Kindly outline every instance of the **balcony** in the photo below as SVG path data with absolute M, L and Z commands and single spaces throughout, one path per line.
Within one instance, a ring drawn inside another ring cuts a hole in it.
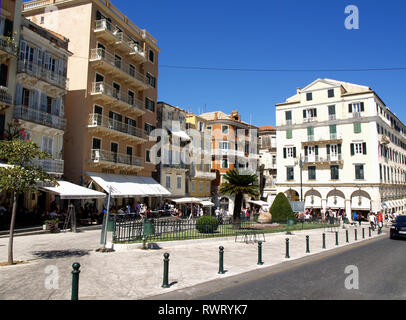
M 13 39 L 8 37 L 0 36 L 0 59 L 2 63 L 7 61 L 8 60 L 17 56 L 17 44 Z
M 99 114 L 90 114 L 89 118 L 88 129 L 94 131 L 101 132 L 113 138 L 117 137 L 126 140 L 130 141 L 136 144 L 140 144 L 148 141 L 148 137 L 145 130 L 138 128 L 116 120 L 103 116 Z
M 0 111 L 6 109 L 12 105 L 13 101 L 12 96 L 8 93 L 8 89 L 9 88 L 0 86 Z
M 304 162 L 305 165 L 314 164 L 342 164 L 343 162 L 342 155 L 340 154 L 333 155 L 329 154 L 331 155 L 327 155 L 327 157 L 322 157 L 314 155 L 312 156 L 306 156 Z
M 143 115 L 145 112 L 144 103 L 140 100 L 125 94 L 121 92 L 115 88 L 102 82 L 96 82 L 92 84 L 92 88 L 90 93 L 95 99 L 95 101 L 99 101 L 106 106 L 112 108 L 117 109 L 124 113 L 129 113 L 136 117 Z
M 212 181 L 216 179 L 216 173 L 214 172 L 207 172 L 195 170 L 190 175 L 191 178 L 199 179 L 203 180 L 207 180 Z
M 332 120 L 336 120 L 336 115 L 334 114 L 330 114 L 329 116 L 329 120 L 332 121 Z
M 309 136 L 309 138 L 312 137 L 313 140 L 308 139 L 308 141 L 304 141 L 302 142 L 302 146 L 318 145 L 337 144 L 342 144 L 343 140 L 341 136 L 342 135 L 335 134 L 331 134 L 327 137 L 317 137 L 317 140 L 314 136 Z
M 50 114 L 27 106 L 19 105 L 14 107 L 14 118 L 22 120 L 25 122 L 25 126 L 27 126 L 33 129 L 39 126 L 35 125 L 46 127 L 45 130 L 49 131 L 49 133 L 64 134 L 59 131 L 65 131 L 66 127 L 66 119 L 56 115 Z
M 179 164 L 171 163 L 163 163 L 162 166 L 163 168 L 168 169 L 172 169 L 184 172 L 188 171 L 190 167 L 190 165 L 187 165 L 183 163 L 177 163 Z M 171 162 L 173 161 L 169 161 L 167 162 Z
M 34 160 L 33 163 L 34 165 L 41 166 L 45 172 L 49 173 L 49 174 L 61 176 L 64 172 L 64 162 L 63 160 L 45 159 L 43 160 Z
M 56 72 L 52 71 L 30 61 L 20 60 L 18 62 L 17 79 L 21 82 L 37 88 L 43 91 L 52 96 L 60 96 L 66 94 L 68 89 L 68 80 L 65 76 L 61 75 Z
M 126 154 L 117 153 L 105 150 L 97 149 L 92 149 L 91 152 L 90 164 L 96 166 L 100 166 L 104 168 L 115 169 L 124 169 L 130 171 L 139 171 L 143 170 L 143 162 L 142 158 Z
M 152 87 L 149 85 L 145 76 L 135 70 L 135 67 L 132 67 L 127 63 L 117 58 L 113 55 L 100 48 L 95 49 L 91 49 L 90 61 L 95 69 L 103 72 L 107 75 L 110 75 L 117 79 L 123 81 L 126 85 L 131 86 L 139 90 L 145 90 Z
M 362 117 L 361 112 L 353 112 L 352 114 L 353 118 L 361 118 Z
M 302 122 L 307 123 L 312 123 L 317 121 L 317 118 L 315 117 L 307 117 L 309 118 L 304 118 L 304 121 Z
M 116 40 L 116 36 L 119 31 L 119 30 L 108 21 L 104 19 L 100 20 L 97 20 L 96 23 L 95 29 L 94 31 L 96 35 L 96 38 L 99 39 L 103 40 L 108 43 L 114 43 Z

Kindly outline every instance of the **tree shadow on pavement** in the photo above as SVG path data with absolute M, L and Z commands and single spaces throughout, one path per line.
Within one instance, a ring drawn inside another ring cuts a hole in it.
M 39 258 L 46 259 L 65 258 L 68 257 L 81 257 L 89 254 L 89 251 L 85 250 L 54 250 L 50 251 L 38 251 L 31 253 L 35 256 Z

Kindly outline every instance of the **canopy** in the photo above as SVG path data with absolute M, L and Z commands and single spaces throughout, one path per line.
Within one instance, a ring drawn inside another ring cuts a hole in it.
M 213 207 L 214 205 L 215 204 L 210 201 L 202 201 L 199 203 L 201 203 L 203 207 Z
M 186 197 L 188 198 L 171 199 L 169 200 L 179 204 L 190 204 L 192 203 L 199 204 L 203 201 L 201 199 L 190 197 Z
M 106 194 L 101 192 L 96 191 L 65 181 L 57 181 L 60 186 L 50 187 L 40 187 L 39 189 L 59 195 L 61 199 L 90 199 L 105 198 Z
M 147 197 L 157 197 L 170 195 L 170 192 L 162 186 L 151 177 L 135 176 L 119 175 L 87 172 L 87 175 L 98 185 L 104 190 L 109 193 L 111 187 L 111 196 L 114 198 Z
M 259 206 L 270 206 L 272 205 L 268 203 L 260 200 L 256 201 L 248 201 L 248 203 L 252 203 Z

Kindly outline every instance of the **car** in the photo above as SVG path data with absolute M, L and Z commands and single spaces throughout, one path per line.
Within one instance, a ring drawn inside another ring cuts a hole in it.
M 406 237 L 406 216 L 398 216 L 391 226 L 390 229 L 390 239 L 394 239 L 400 237 Z

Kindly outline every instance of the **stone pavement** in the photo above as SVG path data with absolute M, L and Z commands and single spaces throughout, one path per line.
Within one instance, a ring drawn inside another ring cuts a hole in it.
M 263 245 L 263 266 L 257 266 L 257 244 L 236 243 L 234 237 L 156 243 L 155 249 L 143 250 L 139 247 L 129 250 L 106 253 L 95 252 L 99 248 L 100 230 L 86 231 L 74 234 L 70 233 L 36 235 L 14 238 L 14 259 L 29 262 L 21 265 L 0 267 L 0 299 L 35 300 L 69 300 L 71 296 L 72 262 L 79 262 L 81 266 L 79 293 L 79 298 L 83 300 L 98 300 L 141 299 L 214 280 L 260 269 L 347 245 L 345 237 L 345 230 L 339 227 L 339 246 L 335 245 L 335 233 L 320 229 L 300 231 L 295 231 L 289 236 L 283 233 L 265 235 L 266 241 Z M 161 288 L 163 277 L 163 255 L 166 251 L 170 254 L 169 273 L 170 288 L 165 289 Z M 219 246 L 225 246 L 224 267 L 227 272 L 223 275 L 218 275 Z M 8 239 L 0 239 L 0 262 L 7 261 L 7 251 Z M 368 225 L 364 225 L 366 240 L 362 240 L 362 228 L 358 227 L 358 242 L 369 240 Z M 285 259 L 285 240 L 288 236 L 290 240 L 290 259 Z M 349 228 L 350 244 L 354 243 L 354 227 Z M 306 234 L 310 237 L 310 254 L 306 252 Z M 322 249 L 322 232 L 326 233 L 326 250 Z M 372 238 L 378 237 L 377 232 L 373 232 Z

